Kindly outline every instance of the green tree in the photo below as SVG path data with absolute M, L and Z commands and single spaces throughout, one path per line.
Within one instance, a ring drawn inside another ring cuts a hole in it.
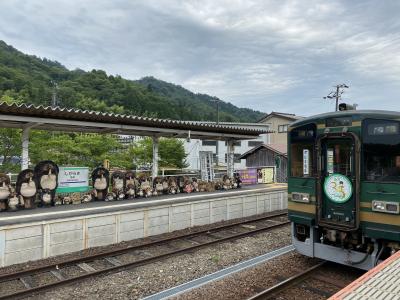
M 20 168 L 19 164 L 12 163 L 12 158 L 20 157 L 22 149 L 21 134 L 21 130 L 17 129 L 7 128 L 0 128 L 0 156 L 2 159 L 2 164 L 0 168 L 0 171 L 8 173 L 9 172 L 17 172 Z M 20 102 L 13 97 L 13 91 L 7 91 L 0 97 L 0 101 L 9 104 L 19 103 Z
M 188 166 L 186 159 L 187 155 L 184 150 L 184 146 L 182 140 L 164 138 L 160 138 L 159 143 L 159 167 L 167 167 L 184 168 Z M 153 148 L 152 139 L 150 138 L 145 138 L 138 141 L 132 145 L 129 149 L 129 155 L 132 159 L 135 166 L 152 165 Z
M 20 168 L 19 164 L 12 163 L 12 157 L 20 157 L 22 149 L 21 144 L 21 130 L 6 128 L 2 128 L 0 131 L 0 155 L 3 160 L 0 169 L 3 172 L 17 172 Z
M 124 167 L 128 164 L 125 160 L 125 153 L 120 153 L 122 146 L 114 136 L 110 135 L 86 134 L 75 134 L 53 133 L 42 131 L 36 131 L 31 134 L 30 153 L 30 159 L 33 165 L 42 160 L 52 160 L 57 164 L 61 166 L 87 166 L 93 168 L 102 164 L 105 158 L 113 161 L 113 157 L 121 157 L 115 160 L 119 167 Z
M 124 107 L 116 105 L 109 106 L 106 102 L 90 98 L 85 98 L 87 97 L 82 96 L 80 100 L 76 103 L 75 107 L 83 110 L 87 110 L 112 113 L 121 114 L 125 113 L 124 112 Z
M 160 159 L 159 163 L 161 167 L 174 167 L 182 169 L 188 166 L 186 160 L 187 154 L 185 153 L 183 140 L 177 139 L 173 139 L 161 138 L 159 146 L 159 155 Z

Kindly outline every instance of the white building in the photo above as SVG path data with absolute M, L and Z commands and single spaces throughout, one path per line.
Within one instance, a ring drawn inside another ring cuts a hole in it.
M 286 113 L 271 112 L 270 114 L 266 114 L 258 123 L 243 123 L 221 122 L 219 124 L 233 127 L 237 126 L 255 129 L 261 129 L 272 133 L 260 135 L 257 139 L 251 140 L 245 140 L 237 141 L 234 148 L 234 155 L 236 159 L 233 167 L 237 170 L 246 169 L 246 163 L 244 159 L 238 159 L 241 155 L 261 144 L 273 145 L 276 149 L 285 149 L 287 145 L 287 132 L 288 124 L 303 117 L 292 114 Z M 209 151 L 213 152 L 214 164 L 218 161 L 218 166 L 225 167 L 227 160 L 227 146 L 225 141 L 189 139 L 182 139 L 184 143 L 185 151 L 188 155 L 186 159 L 188 164 L 188 169 L 193 170 L 200 170 L 199 151 Z M 142 139 L 144 137 L 134 136 L 120 135 L 119 139 L 122 143 L 127 145 L 135 141 Z M 216 122 L 190 121 L 193 123 L 214 123 Z
M 226 166 L 227 158 L 227 146 L 225 141 L 191 139 L 184 141 L 185 151 L 188 155 L 186 160 L 189 165 L 187 169 L 200 170 L 199 153 L 201 151 L 213 151 L 214 163 L 218 162 L 218 166 Z M 269 134 L 261 134 L 258 139 L 237 141 L 235 144 L 234 151 L 235 161 L 234 168 L 237 170 L 246 168 L 245 160 L 237 159 L 243 154 L 249 150 L 261 144 L 269 144 Z M 228 125 L 245 127 L 269 130 L 270 128 L 270 124 L 260 123 L 239 123 L 220 122 L 221 125 Z

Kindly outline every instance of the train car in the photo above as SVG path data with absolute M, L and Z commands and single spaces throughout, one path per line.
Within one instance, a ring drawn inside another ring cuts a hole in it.
M 288 173 L 288 213 L 292 228 L 292 241 L 298 252 L 309 257 L 315 257 L 368 270 L 400 248 L 400 217 L 399 213 L 400 191 L 400 112 L 370 110 L 347 110 L 313 116 L 291 123 L 288 134 L 288 156 L 289 160 Z

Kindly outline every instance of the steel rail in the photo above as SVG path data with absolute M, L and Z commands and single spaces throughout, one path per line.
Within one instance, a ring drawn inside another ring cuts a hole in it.
M 215 240 L 206 242 L 188 247 L 167 252 L 162 254 L 115 266 L 110 267 L 100 270 L 98 270 L 62 280 L 36 287 L 26 289 L 9 294 L 0 296 L 0 300 L 20 298 L 51 289 L 80 281 L 87 278 L 104 274 L 120 271 L 124 269 L 137 267 L 177 255 L 189 252 L 212 245 L 253 235 L 265 231 L 286 225 L 290 222 L 289 221 L 285 221 L 274 224 L 249 231 L 232 235 Z M 18 276 L 17 272 L 12 274 L 14 280 L 26 276 L 25 272 L 23 270 L 23 275 Z M 80 262 L 84 262 L 93 261 L 93 259 L 82 258 L 77 261 Z M 112 256 L 116 255 L 112 251 L 112 255 L 103 255 L 102 257 Z M 59 265 L 54 264 L 52 269 Z M 260 219 L 256 220 L 253 220 L 253 222 L 259 221 Z M 41 273 L 44 271 L 40 269 Z M 248 224 L 250 221 L 246 221 Z M 223 230 L 226 227 L 222 227 Z M 210 231 L 204 231 L 205 233 Z M 244 223 L 239 223 L 239 225 Z M 182 237 L 187 237 L 187 235 Z M 155 244 L 150 244 L 151 246 Z
M 296 284 L 303 281 L 307 278 L 312 275 L 313 271 L 314 272 L 326 264 L 326 262 L 324 261 L 300 273 L 290 277 L 283 281 L 247 299 L 248 300 L 249 300 L 272 299 L 278 293 L 289 288 L 295 284 Z
M 166 243 L 183 238 L 189 238 L 197 235 L 220 230 L 237 226 L 243 224 L 251 223 L 270 219 L 287 215 L 287 212 L 282 212 L 278 213 L 252 219 L 247 219 L 243 221 L 239 221 L 228 224 L 223 224 L 214 228 L 201 230 L 172 237 L 154 240 L 149 242 L 137 245 L 129 246 L 125 248 L 109 250 L 95 254 L 91 254 L 82 257 L 69 259 L 64 261 L 43 266 L 40 266 L 11 273 L 0 274 L 0 283 L 37 273 L 52 270 L 71 265 L 75 265 L 82 262 L 90 261 L 109 256 L 113 256 L 122 254 L 147 247 Z

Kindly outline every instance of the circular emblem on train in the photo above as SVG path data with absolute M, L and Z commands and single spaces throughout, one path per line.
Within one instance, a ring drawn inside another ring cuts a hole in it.
M 336 203 L 344 203 L 349 200 L 352 194 L 352 185 L 349 179 L 345 176 L 341 174 L 332 174 L 328 177 L 327 177 L 324 183 L 324 191 L 327 197 L 332 201 Z

